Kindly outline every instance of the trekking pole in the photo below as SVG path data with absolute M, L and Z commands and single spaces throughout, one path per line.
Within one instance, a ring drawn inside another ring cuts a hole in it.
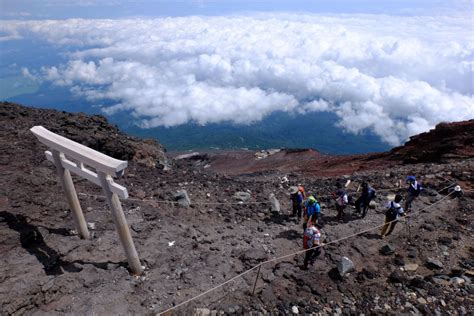
M 254 295 L 258 279 L 260 273 L 261 265 L 259 265 L 256 277 L 253 288 L 252 295 L 253 297 Z

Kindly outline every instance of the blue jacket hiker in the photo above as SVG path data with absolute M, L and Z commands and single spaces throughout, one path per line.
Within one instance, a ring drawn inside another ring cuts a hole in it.
M 308 222 L 315 223 L 319 222 L 321 218 L 321 210 L 320 206 L 318 202 L 314 196 L 309 196 L 306 202 L 305 203 L 305 212 L 304 216 L 305 222 L 304 220 L 303 228 L 306 229 L 307 225 Z
M 407 196 L 405 202 L 405 211 L 408 212 L 410 208 L 412 203 L 415 199 L 417 197 L 418 197 L 423 189 L 420 183 L 416 180 L 415 176 L 408 176 L 406 181 L 409 186 L 407 189 Z

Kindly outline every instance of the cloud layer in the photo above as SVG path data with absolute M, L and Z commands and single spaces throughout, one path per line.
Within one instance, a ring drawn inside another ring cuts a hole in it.
M 337 114 L 342 128 L 355 133 L 370 129 L 391 145 L 397 145 L 411 135 L 425 131 L 441 121 L 453 121 L 474 118 L 473 84 L 474 44 L 470 30 L 470 17 L 462 15 L 441 17 L 408 17 L 377 15 L 312 16 L 279 14 L 235 17 L 196 17 L 120 20 L 11 21 L 0 23 L 0 33 L 5 40 L 30 36 L 46 40 L 55 45 L 75 48 L 68 55 L 69 60 L 66 64 L 43 68 L 40 73 L 43 78 L 59 85 L 70 86 L 74 92 L 91 100 L 113 100 L 117 104 L 103 109 L 109 114 L 128 110 L 144 127 L 171 126 L 193 121 L 203 124 L 226 121 L 253 123 L 275 111 L 330 111 Z

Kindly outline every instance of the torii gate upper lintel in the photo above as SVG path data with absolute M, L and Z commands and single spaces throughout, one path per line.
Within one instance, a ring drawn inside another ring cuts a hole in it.
M 122 176 L 128 164 L 127 162 L 110 157 L 97 151 L 52 132 L 41 126 L 34 126 L 30 130 L 37 138 L 40 142 L 46 145 L 49 149 L 45 153 L 48 160 L 54 163 L 56 167 L 59 179 L 64 190 L 80 237 L 84 239 L 91 238 L 87 226 L 77 195 L 70 173 L 71 172 L 96 184 L 101 186 L 107 201 L 111 209 L 112 216 L 129 264 L 131 271 L 136 274 L 140 274 L 143 269 L 140 263 L 119 198 L 128 199 L 128 194 L 127 189 L 113 181 L 113 176 Z M 95 171 L 90 170 L 86 166 L 93 167 Z

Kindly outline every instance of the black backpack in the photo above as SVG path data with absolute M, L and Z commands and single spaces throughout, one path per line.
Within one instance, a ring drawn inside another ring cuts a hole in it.
M 399 211 L 399 209 L 402 207 L 395 207 L 393 203 L 394 202 L 391 202 L 390 207 L 386 212 L 385 214 L 388 218 L 393 220 L 397 218 Z

